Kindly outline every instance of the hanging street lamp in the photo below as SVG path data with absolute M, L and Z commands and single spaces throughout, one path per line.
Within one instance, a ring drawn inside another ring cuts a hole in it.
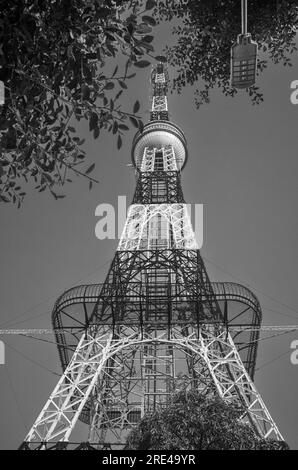
M 231 74 L 230 78 L 231 86 L 237 88 L 247 88 L 255 84 L 256 79 L 257 59 L 258 46 L 256 42 L 252 41 L 251 34 L 247 32 L 247 0 L 241 0 L 242 33 L 238 35 L 236 44 L 235 42 L 231 49 Z

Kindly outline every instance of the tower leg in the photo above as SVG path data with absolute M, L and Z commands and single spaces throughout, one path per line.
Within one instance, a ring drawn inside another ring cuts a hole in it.
M 200 352 L 204 357 L 209 370 L 220 396 L 225 400 L 229 402 L 239 402 L 245 409 L 242 419 L 252 425 L 255 430 L 260 437 L 280 440 L 284 440 L 264 403 L 254 384 L 250 378 L 241 360 L 240 356 L 230 335 L 222 326 L 216 334 L 214 330 L 215 326 L 204 328 L 200 336 Z M 196 347 L 197 349 L 197 342 L 195 341 Z
M 91 439 L 105 434 L 105 425 L 108 429 L 115 428 L 115 437 L 121 440 L 121 429 L 127 435 L 127 423 L 134 425 L 127 417 L 129 409 L 125 411 L 126 400 L 123 388 L 127 387 L 127 398 L 134 388 L 136 379 L 133 370 L 126 367 L 138 350 L 151 345 L 154 349 L 157 363 L 162 361 L 164 370 L 172 377 L 172 368 L 168 358 L 158 355 L 158 347 L 188 351 L 193 361 L 193 366 L 200 391 L 208 387 L 215 391 L 225 400 L 243 405 L 244 411 L 242 419 L 253 427 L 260 437 L 283 440 L 269 412 L 246 371 L 232 339 L 224 327 L 209 325 L 202 325 L 199 335 L 194 332 L 186 336 L 181 333 L 181 329 L 173 327 L 170 336 L 168 331 L 159 333 L 155 331 L 141 335 L 137 328 L 121 327 L 121 335 L 114 339 L 109 330 L 94 331 L 90 330 L 81 340 L 68 366 L 26 438 L 27 448 L 40 448 L 40 443 L 57 442 L 67 442 L 72 431 L 80 415 L 90 396 L 95 398 L 95 410 L 91 416 Z M 149 390 L 150 396 L 155 393 L 164 404 L 164 393 Z M 142 398 L 139 392 L 140 404 L 141 409 Z M 148 359 L 145 366 L 148 370 Z
M 92 390 L 98 378 L 107 359 L 111 345 L 112 335 L 109 333 L 93 336 L 90 332 L 82 337 L 68 366 L 35 422 L 25 440 L 27 442 L 32 442 L 34 448 L 34 442 L 63 441 L 67 441 Z

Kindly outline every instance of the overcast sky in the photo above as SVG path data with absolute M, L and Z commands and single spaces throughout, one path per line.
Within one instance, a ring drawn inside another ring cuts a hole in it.
M 232 98 L 226 98 L 216 89 L 212 92 L 210 104 L 196 110 L 193 101 L 193 90 L 188 88 L 178 97 L 175 93 L 169 97 L 171 119 L 184 130 L 188 142 L 189 158 L 183 174 L 183 187 L 187 203 L 203 203 L 205 232 L 202 252 L 211 280 L 240 282 L 251 287 L 260 300 L 263 310 L 263 325 L 298 324 L 297 277 L 297 137 L 298 107 L 290 103 L 290 83 L 298 78 L 297 54 L 293 61 L 294 67 L 270 66 L 257 81 L 264 92 L 265 102 L 259 106 L 252 106 L 245 91 Z M 117 151 L 116 142 L 107 134 L 94 141 L 84 124 L 77 127 L 86 139 L 85 147 L 90 163 L 96 162 L 95 176 L 101 183 L 89 192 L 87 182 L 75 178 L 73 184 L 68 186 L 66 199 L 56 201 L 46 194 L 30 191 L 20 211 L 9 205 L 1 205 L 0 248 L 1 252 L 0 327 L 28 328 L 51 327 L 50 314 L 56 298 L 66 289 L 77 284 L 103 281 L 116 248 L 118 240 L 96 240 L 94 229 L 96 224 L 95 209 L 101 202 L 116 205 L 118 195 L 127 195 L 130 203 L 135 185 L 134 171 L 128 167 L 134 131 L 127 134 L 121 151 Z M 5 336 L 6 352 L 6 365 L 0 365 L 1 392 L 0 411 L 0 448 L 15 448 L 21 443 L 55 385 L 61 370 L 55 345 L 19 336 Z M 298 337 L 298 332 L 260 341 L 257 362 L 256 385 L 285 438 L 293 449 L 298 449 L 297 420 L 298 366 L 290 363 L 290 342 Z M 131 111 L 135 98 L 140 100 L 144 118 L 148 119 L 149 69 L 143 69 L 129 82 L 129 89 L 123 101 L 123 107 Z M 160 33 L 158 54 L 169 38 Z M 82 425 L 76 432 L 79 439 L 83 430 Z M 52 337 L 39 337 L 53 342 Z

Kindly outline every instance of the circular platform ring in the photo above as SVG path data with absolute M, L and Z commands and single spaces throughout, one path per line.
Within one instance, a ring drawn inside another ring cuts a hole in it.
M 134 138 L 132 145 L 132 161 L 135 167 L 140 170 L 141 163 L 145 147 L 163 148 L 168 145 L 173 145 L 173 146 L 177 160 L 177 164 L 178 170 L 182 170 L 185 166 L 188 157 L 188 153 L 186 139 L 180 128 L 171 122 L 159 120 L 157 121 L 152 121 L 145 125 L 142 134 L 139 130 Z

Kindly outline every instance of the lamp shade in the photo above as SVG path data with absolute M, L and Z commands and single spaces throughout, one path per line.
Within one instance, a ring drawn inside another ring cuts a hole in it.
M 256 42 L 252 41 L 250 34 L 239 34 L 237 40 L 237 42 L 232 46 L 231 51 L 231 86 L 238 88 L 247 88 L 255 84 L 256 78 L 257 61 L 257 57 L 258 47 Z

